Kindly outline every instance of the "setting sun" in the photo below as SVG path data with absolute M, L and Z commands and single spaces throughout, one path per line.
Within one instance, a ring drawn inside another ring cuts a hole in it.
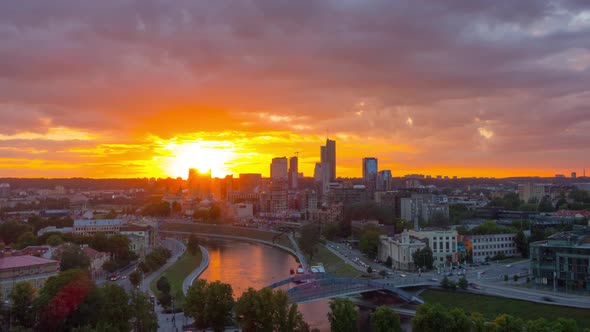
M 181 177 L 186 178 L 189 168 L 195 168 L 204 173 L 211 171 L 213 177 L 222 177 L 231 173 L 227 163 L 234 158 L 233 147 L 229 143 L 207 142 L 197 141 L 199 142 L 171 143 L 164 147 L 171 152 L 168 158 L 167 169 L 168 174 L 175 177 Z

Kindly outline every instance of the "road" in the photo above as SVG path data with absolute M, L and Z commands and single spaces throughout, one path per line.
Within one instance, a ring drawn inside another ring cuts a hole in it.
M 149 288 L 150 283 L 179 259 L 186 249 L 186 246 L 181 242 L 175 239 L 161 239 L 161 245 L 170 250 L 172 255 L 170 259 L 161 267 L 156 271 L 153 272 L 143 280 L 140 286 L 141 290 L 151 295 L 153 294 Z M 181 330 L 184 321 L 184 317 L 181 313 L 173 315 L 174 314 L 167 314 L 163 313 L 163 308 L 156 303 L 155 304 L 155 310 L 158 317 L 158 322 L 160 327 L 157 331 L 174 331 Z M 175 317 L 176 326 L 174 326 L 172 317 Z
M 531 289 L 522 287 L 526 280 L 530 266 L 530 260 L 523 260 L 511 263 L 491 262 L 487 265 L 482 265 L 473 267 L 465 266 L 461 269 L 455 269 L 452 276 L 447 277 L 452 280 L 457 281 L 463 276 L 458 273 L 464 273 L 468 281 L 477 285 L 479 289 L 469 289 L 476 293 L 498 296 L 548 304 L 561 305 L 583 308 L 590 308 L 590 297 L 584 296 L 560 293 L 545 290 Z M 424 282 L 439 283 L 444 277 L 445 272 L 439 273 L 432 271 L 421 273 L 392 270 L 365 257 L 360 251 L 350 248 L 343 243 L 328 242 L 326 247 L 348 263 L 361 271 L 366 271 L 366 266 L 370 266 L 375 270 L 385 270 L 391 274 L 386 279 L 393 281 L 403 278 L 405 284 L 409 280 L 416 282 Z M 513 280 L 514 275 L 522 276 L 516 284 Z M 504 281 L 505 274 L 509 277 L 509 282 Z

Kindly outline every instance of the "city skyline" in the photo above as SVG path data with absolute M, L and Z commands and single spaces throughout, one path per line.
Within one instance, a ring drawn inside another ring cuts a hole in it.
M 187 168 L 212 169 L 214 177 L 232 173 L 267 173 L 270 159 L 299 152 L 299 170 L 310 176 L 319 157 L 318 147 L 327 136 L 339 142 L 337 176 L 350 177 L 361 175 L 360 160 L 367 155 L 379 158 L 380 165 L 396 176 L 414 173 L 460 176 L 549 176 L 580 171 L 589 164 L 589 52 L 587 46 L 590 6 L 578 1 L 523 1 L 519 7 L 509 2 L 496 3 L 414 4 L 407 8 L 396 2 L 368 4 L 352 2 L 286 2 L 279 6 L 271 2 L 163 3 L 159 4 L 103 2 L 90 5 L 58 2 L 34 4 L 35 11 L 9 1 L 0 5 L 0 33 L 4 42 L 0 45 L 0 177 L 185 177 Z

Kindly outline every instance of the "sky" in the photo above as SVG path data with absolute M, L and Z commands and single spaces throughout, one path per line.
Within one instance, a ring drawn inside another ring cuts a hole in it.
M 86 1 L 0 1 L 0 177 L 187 177 L 187 168 L 212 169 L 213 176 L 253 172 L 268 175 L 271 158 L 299 154 L 301 171 L 311 177 L 327 135 L 337 141 L 337 176 L 360 177 L 362 157 L 378 157 L 380 169 L 391 169 L 394 176 L 415 173 L 455 176 L 505 176 L 569 174 L 590 165 L 590 0 L 508 0 L 386 1 L 346 0 Z

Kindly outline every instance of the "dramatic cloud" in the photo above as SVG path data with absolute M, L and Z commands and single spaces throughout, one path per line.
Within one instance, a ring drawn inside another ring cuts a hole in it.
M 338 140 L 339 175 L 358 176 L 361 157 L 371 155 L 379 158 L 382 168 L 391 168 L 396 176 L 412 172 L 476 175 L 554 174 L 589 166 L 590 116 L 590 3 L 586 1 L 485 1 L 463 0 L 441 1 L 274 0 L 254 1 L 48 1 L 0 2 L 0 176 L 148 176 L 181 175 L 183 155 L 193 150 L 225 161 L 223 173 L 244 171 L 268 173 L 270 157 L 301 152 L 302 170 L 309 176 L 319 155 L 319 147 L 327 134 Z M 227 150 L 219 156 L 215 149 Z

